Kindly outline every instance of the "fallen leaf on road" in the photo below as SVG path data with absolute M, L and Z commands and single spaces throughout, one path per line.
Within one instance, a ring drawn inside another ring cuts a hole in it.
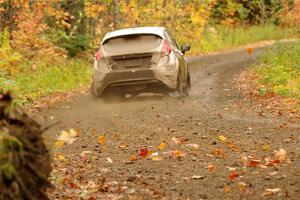
M 247 184 L 243 182 L 239 181 L 241 182 L 238 182 L 238 186 L 241 192 L 245 192 L 247 187 Z
M 229 180 L 232 182 L 235 178 L 239 176 L 237 172 L 236 171 L 232 171 L 230 175 L 229 176 Z
M 266 189 L 262 195 L 261 196 L 265 197 L 273 195 L 278 193 L 283 190 L 279 189 L 281 188 L 276 188 L 272 189 Z
M 106 139 L 105 135 L 99 135 L 98 138 L 98 143 L 103 146 L 104 145 L 106 144 Z
M 133 156 L 130 156 L 129 160 L 132 161 L 137 161 L 138 159 L 136 155 L 131 155 Z
M 60 141 L 56 141 L 55 144 L 56 147 L 62 147 L 66 144 L 64 142 Z
M 164 149 L 166 149 L 167 145 L 166 143 L 162 142 L 161 142 L 158 147 L 162 152 Z
M 199 149 L 200 146 L 197 144 L 188 144 L 186 145 L 195 149 Z
M 256 159 L 252 159 L 252 161 L 251 159 L 248 165 L 251 167 L 256 167 L 261 164 L 261 160 Z
M 248 163 L 248 159 L 247 156 L 246 156 L 242 154 L 241 156 L 241 160 L 244 167 L 246 167 Z
M 150 149 L 149 148 L 148 153 L 146 157 L 151 157 L 152 156 L 154 152 Z M 155 154 L 156 154 L 156 153 L 155 152 Z
M 85 163 L 91 161 L 92 157 L 91 153 L 92 155 L 92 151 L 84 151 L 80 154 L 82 161 L 83 162 Z
M 148 149 L 144 148 L 145 149 L 140 149 L 139 154 L 140 157 L 143 158 L 147 157 L 148 153 Z
M 264 165 L 268 166 L 272 166 L 280 164 L 281 161 L 277 159 L 273 160 L 275 159 L 270 159 L 268 156 L 266 159 L 265 157 L 266 164 Z
M 216 157 L 222 157 L 223 153 L 224 152 L 220 149 L 219 148 L 215 149 L 214 153 Z
M 274 171 L 269 173 L 268 172 L 269 176 L 273 176 L 278 174 L 278 171 Z
M 159 153 L 157 152 L 153 152 L 149 157 L 151 158 L 157 156 L 159 156 Z
M 68 133 L 68 131 L 63 131 L 65 130 L 61 131 L 61 132 L 60 136 L 57 139 L 57 141 L 63 142 L 65 144 L 71 144 L 76 140 L 79 135 L 78 132 L 77 133 L 74 129 L 70 129 Z M 58 144 L 60 145 L 59 142 Z
M 56 157 L 56 159 L 60 160 L 64 160 L 65 158 L 65 156 L 61 154 L 58 154 L 54 157 Z
M 79 132 L 74 130 L 75 129 L 71 129 L 70 128 L 69 133 L 70 136 L 76 138 L 74 137 L 79 137 Z
M 238 168 L 231 167 L 225 167 L 230 171 L 234 171 Z
M 158 155 L 159 156 L 153 156 L 152 159 L 154 161 L 160 161 L 164 159 L 163 157 Z
M 218 140 L 222 141 L 223 143 L 227 138 L 223 135 L 219 135 L 218 138 Z
M 239 148 L 234 144 L 236 143 L 231 142 L 227 142 L 227 147 L 236 152 L 240 152 L 241 151 L 240 148 Z
M 197 144 L 190 144 L 187 146 L 191 146 L 192 148 L 192 153 L 195 154 L 199 154 L 200 150 L 200 146 Z
M 212 164 L 211 164 L 206 167 L 210 172 L 214 172 L 215 170 L 215 166 Z
M 279 150 L 274 152 L 276 159 L 277 159 L 281 162 L 285 160 L 286 158 L 286 154 L 287 154 L 285 149 L 281 149 Z
M 175 150 L 174 155 L 177 159 L 178 158 L 184 157 L 184 153 L 183 152 L 179 150 Z
M 123 149 L 127 147 L 129 146 L 126 144 L 121 144 L 117 147 Z
M 231 191 L 231 187 L 228 185 L 224 187 L 224 191 L 227 193 L 230 193 Z
M 265 152 L 266 151 L 270 150 L 270 146 L 268 144 L 264 144 L 262 148 Z
M 94 153 L 91 151 L 83 151 L 80 155 L 81 156 L 83 156 Z
M 112 159 L 108 157 L 106 158 L 108 163 L 113 163 Z
M 175 137 L 172 137 L 172 139 L 173 143 L 178 144 L 182 144 L 183 142 L 183 141 Z
M 195 175 L 190 178 L 192 179 L 204 179 L 206 177 L 203 175 Z
M 146 149 L 148 148 L 142 148 L 144 149 L 140 149 L 139 154 L 140 157 L 143 158 L 150 157 L 153 153 L 153 151 L 151 150 Z

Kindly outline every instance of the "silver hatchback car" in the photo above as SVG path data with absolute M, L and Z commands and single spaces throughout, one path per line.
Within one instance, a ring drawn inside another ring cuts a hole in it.
M 107 33 L 102 41 L 99 49 L 95 55 L 95 59 L 93 71 L 91 91 L 93 95 L 99 97 L 108 92 L 112 92 L 120 94 L 137 94 L 147 92 L 155 92 L 178 91 L 180 95 L 187 96 L 191 86 L 191 82 L 187 64 L 184 53 L 190 49 L 190 45 L 182 45 L 180 50 L 172 36 L 164 27 L 139 27 L 119 30 Z

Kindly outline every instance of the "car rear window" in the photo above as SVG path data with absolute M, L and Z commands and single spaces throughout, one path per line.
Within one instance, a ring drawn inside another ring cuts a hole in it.
M 131 51 L 138 52 L 143 52 L 148 50 L 151 51 L 151 50 L 156 48 L 161 44 L 161 40 L 162 40 L 159 36 L 150 34 L 140 34 L 136 35 L 131 35 L 121 36 L 113 38 L 106 40 L 103 44 L 103 50 L 109 53 L 114 52 L 127 52 Z

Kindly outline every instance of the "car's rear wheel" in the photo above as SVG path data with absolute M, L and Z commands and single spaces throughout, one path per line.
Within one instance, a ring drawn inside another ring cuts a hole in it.
M 180 78 L 180 74 L 177 79 L 177 89 L 176 90 L 180 97 L 184 97 L 185 95 L 184 87 L 183 86 L 182 82 Z
M 189 96 L 189 92 L 191 87 L 190 78 L 189 72 L 187 76 L 187 81 L 186 86 L 183 86 L 183 85 L 180 79 L 180 75 L 178 76 L 177 81 L 177 87 L 176 91 L 179 93 L 180 97 L 184 97 Z
M 189 72 L 188 72 L 187 76 L 187 80 L 186 87 L 183 88 L 183 92 L 184 96 L 189 96 L 189 92 L 191 88 L 191 80 Z
M 101 96 L 97 90 L 94 84 L 94 82 L 92 82 L 90 89 L 90 93 L 91 93 L 93 97 L 100 97 Z

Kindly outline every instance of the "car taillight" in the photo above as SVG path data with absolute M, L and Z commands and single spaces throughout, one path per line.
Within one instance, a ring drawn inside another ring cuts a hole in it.
M 102 50 L 98 50 L 95 54 L 95 58 L 98 62 L 101 58 L 102 60 L 103 55 L 101 51 Z
M 169 44 L 166 40 L 163 40 L 162 55 L 163 56 L 167 56 L 171 54 L 172 50 Z

